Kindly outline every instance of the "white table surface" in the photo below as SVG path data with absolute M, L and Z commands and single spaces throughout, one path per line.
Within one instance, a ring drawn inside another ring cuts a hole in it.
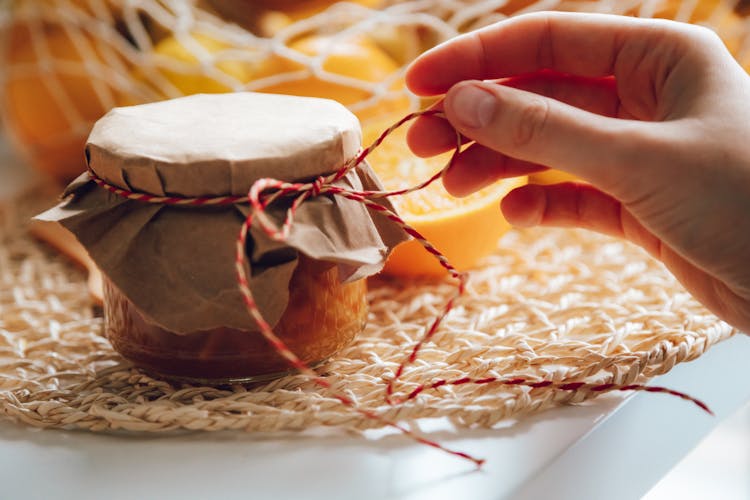
M 750 379 L 745 368 L 750 364 L 750 338 L 741 335 L 722 343 L 694 362 L 681 365 L 651 383 L 684 391 L 707 402 L 716 414 L 713 418 L 685 401 L 659 394 L 609 394 L 583 405 L 557 408 L 511 423 L 498 430 L 464 431 L 438 430 L 429 435 L 443 444 L 488 459 L 482 471 L 476 471 L 472 465 L 396 435 L 359 437 L 337 434 L 325 436 L 294 435 L 276 436 L 236 433 L 198 433 L 166 436 L 94 435 L 82 432 L 40 431 L 0 420 L 0 499 L 151 499 L 255 498 L 294 499 L 451 499 L 630 499 L 642 496 L 724 418 L 750 400 Z M 0 143 L 0 197 L 11 191 L 21 177 Z

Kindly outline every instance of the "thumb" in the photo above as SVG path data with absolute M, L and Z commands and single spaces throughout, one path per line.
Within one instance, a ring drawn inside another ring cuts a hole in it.
M 504 155 L 533 163 L 567 171 L 604 188 L 615 185 L 636 153 L 643 150 L 648 136 L 643 129 L 647 123 L 615 119 L 595 114 L 537 94 L 489 82 L 467 81 L 453 86 L 446 95 L 444 106 L 446 117 L 461 134 Z

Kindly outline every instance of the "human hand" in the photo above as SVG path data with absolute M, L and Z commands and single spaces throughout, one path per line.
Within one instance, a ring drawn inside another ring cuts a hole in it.
M 415 155 L 430 156 L 455 147 L 455 129 L 470 143 L 443 177 L 445 186 L 453 195 L 464 196 L 501 178 L 524 175 L 551 167 L 569 172 L 588 182 L 546 186 L 528 185 L 513 190 L 502 202 L 503 215 L 515 226 L 577 226 L 627 238 L 657 257 L 696 298 L 721 318 L 745 332 L 750 332 L 750 78 L 731 56 L 719 38 L 708 29 L 675 22 L 613 16 L 560 13 L 540 13 L 516 17 L 450 41 L 424 54 L 412 64 L 406 76 L 408 87 L 419 96 L 446 95 L 437 107 L 442 108 L 447 120 L 434 116 L 421 117 L 411 128 L 407 139 Z

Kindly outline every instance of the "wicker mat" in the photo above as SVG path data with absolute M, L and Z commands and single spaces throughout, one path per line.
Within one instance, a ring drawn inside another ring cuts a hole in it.
M 568 230 L 533 230 L 509 232 L 496 252 L 471 277 L 467 296 L 447 319 L 440 333 L 424 348 L 417 363 L 403 375 L 400 392 L 439 378 L 509 376 L 516 375 L 537 379 L 630 383 L 669 371 L 677 363 L 697 358 L 714 344 L 733 335 L 734 330 L 701 307 L 658 263 L 632 245 L 588 232 Z M 328 425 L 359 431 L 379 425 L 352 412 L 303 376 L 289 376 L 261 386 L 216 388 L 174 385 L 148 376 L 119 357 L 101 335 L 103 322 L 89 301 L 83 273 L 26 235 L 23 222 L 41 205 L 27 197 L 0 210 L 0 411 L 5 417 L 36 427 L 78 428 L 93 431 L 121 430 L 154 432 L 181 429 L 201 430 L 290 431 Z M 362 406 L 399 421 L 446 416 L 457 427 L 490 427 L 509 417 L 522 415 L 556 404 L 583 401 L 594 394 L 491 385 L 444 387 L 421 394 L 418 398 L 398 407 L 384 403 L 385 385 L 414 342 L 455 289 L 450 281 L 403 283 L 383 278 L 371 280 L 369 325 L 353 345 L 321 367 L 335 391 L 342 391 Z

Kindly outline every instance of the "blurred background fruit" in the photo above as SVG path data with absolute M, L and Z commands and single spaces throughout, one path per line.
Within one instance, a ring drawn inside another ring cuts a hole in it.
M 7 45 L 0 60 L 10 71 L 0 95 L 3 112 L 28 160 L 37 168 L 56 177 L 68 179 L 81 173 L 86 168 L 83 159 L 83 144 L 91 125 L 111 107 L 128 103 L 126 96 L 112 88 L 107 74 L 109 65 L 104 60 L 105 43 L 94 39 L 85 32 L 68 32 L 58 25 L 42 24 L 35 26 L 17 22 L 8 29 Z M 86 71 L 98 67 L 100 71 Z
M 668 19 L 675 19 L 696 24 L 709 24 L 719 33 L 727 46 L 732 53 L 738 54 L 742 45 L 745 31 L 744 20 L 741 14 L 743 2 L 728 2 L 724 0 L 700 0 L 691 8 L 688 2 L 681 0 L 663 0 L 655 5 L 653 17 Z
M 485 257 L 497 249 L 499 238 L 511 228 L 500 212 L 500 201 L 510 190 L 525 183 L 526 177 L 519 177 L 498 182 L 467 197 L 457 199 L 448 194 L 439 180 L 425 189 L 391 199 L 401 217 L 421 233 L 461 271 L 469 270 L 477 265 Z M 408 188 L 419 184 L 443 168 L 450 159 L 450 153 L 435 158 L 423 159 L 410 154 L 405 143 L 405 129 L 398 129 L 379 147 L 373 151 L 367 160 L 382 181 L 386 189 L 392 190 Z M 384 270 L 387 274 L 415 277 L 421 276 L 436 277 L 446 275 L 446 270 L 417 241 L 411 240 L 398 246 L 391 255 Z M 372 123 L 364 129 L 365 144 L 369 146 L 390 123 Z
M 169 36 L 163 39 L 154 47 L 153 55 L 166 63 L 159 65 L 160 71 L 166 78 L 181 94 L 188 95 L 200 93 L 223 93 L 241 89 L 243 84 L 253 79 L 259 65 L 240 59 L 217 59 L 215 54 L 233 49 L 229 42 L 217 40 L 209 35 L 198 32 L 185 34 L 179 40 L 174 36 Z M 203 63 L 196 52 L 203 50 L 208 57 Z M 136 78 L 145 78 L 140 69 L 136 68 Z M 224 82 L 223 77 L 229 77 Z
M 367 37 L 346 38 L 342 40 L 322 35 L 309 35 L 294 40 L 286 47 L 293 55 L 259 51 L 253 59 L 251 49 L 245 49 L 241 57 L 233 56 L 233 45 L 200 33 L 194 33 L 178 38 L 168 36 L 156 45 L 154 53 L 162 62 L 160 71 L 178 91 L 184 94 L 228 92 L 248 87 L 260 92 L 325 98 L 335 100 L 349 107 L 363 121 L 377 116 L 406 114 L 410 109 L 410 101 L 405 92 L 403 80 L 398 76 L 399 65 Z M 370 86 L 389 81 L 393 82 L 382 96 L 376 94 Z M 212 57 L 202 62 L 196 54 L 196 45 Z M 299 61 L 313 60 L 313 69 Z M 223 52 L 227 57 L 217 58 Z
M 339 40 L 335 37 L 321 36 L 307 36 L 290 42 L 289 48 L 315 61 L 314 73 L 274 84 L 259 86 L 257 91 L 333 99 L 348 107 L 364 122 L 377 117 L 390 116 L 396 119 L 410 111 L 410 101 L 406 95 L 403 80 L 398 75 L 399 65 L 370 39 L 364 36 Z M 259 77 L 306 70 L 305 65 L 286 59 L 273 57 L 266 60 L 265 66 L 259 73 Z M 369 84 L 385 83 L 391 84 L 382 86 L 383 94 L 378 96 Z

